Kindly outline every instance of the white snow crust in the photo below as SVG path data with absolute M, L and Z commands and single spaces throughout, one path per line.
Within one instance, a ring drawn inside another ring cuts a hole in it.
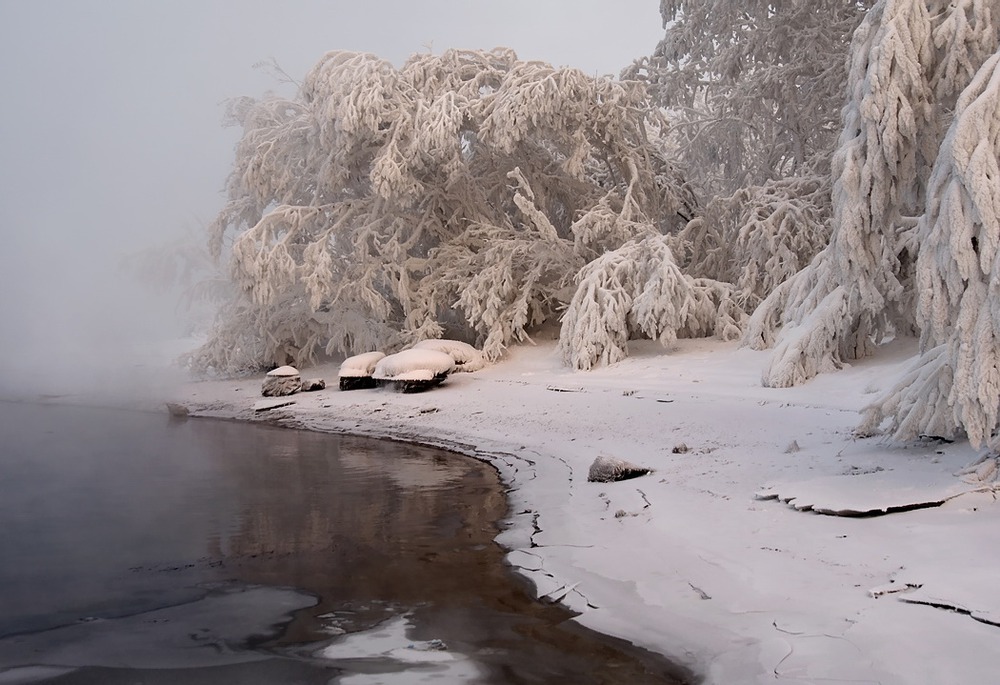
M 341 363 L 338 374 L 339 377 L 371 377 L 378 362 L 382 360 L 386 355 L 382 352 L 378 351 L 373 351 L 349 357 Z
M 385 357 L 376 364 L 373 374 L 373 378 L 392 380 L 429 380 L 435 376 L 449 373 L 454 369 L 455 363 L 452 357 L 446 353 L 435 350 L 419 349 L 409 349 Z
M 450 355 L 454 359 L 456 372 L 476 372 L 485 367 L 486 362 L 481 351 L 469 344 L 461 341 L 445 339 L 426 339 L 415 344 L 412 349 L 424 349 L 441 351 Z
M 912 341 L 882 346 L 875 356 L 792 388 L 763 388 L 759 382 L 770 355 L 712 339 L 680 339 L 668 354 L 657 342 L 630 342 L 630 357 L 610 367 L 579 373 L 563 367 L 555 341 L 509 349 L 505 359 L 475 374 L 456 374 L 432 393 L 387 395 L 375 391 L 300 394 L 286 412 L 292 424 L 316 430 L 411 440 L 454 450 L 495 464 L 509 487 L 512 516 L 497 540 L 508 549 L 508 561 L 535 584 L 536 594 L 559 600 L 579 613 L 579 623 L 659 652 L 695 670 L 710 684 L 855 682 L 906 685 L 995 683 L 1000 627 L 990 622 L 1000 614 L 1000 515 L 995 479 L 970 477 L 967 467 L 980 456 L 967 442 L 918 441 L 903 445 L 854 436 L 861 410 L 905 373 L 916 347 Z M 264 420 L 251 410 L 256 379 L 192 383 L 170 399 L 187 405 L 192 415 Z M 653 468 L 653 475 L 614 483 L 587 483 L 588 466 L 601 454 Z M 822 515 L 794 508 L 809 507 L 855 516 Z M 312 376 L 337 373 L 333 365 L 309 370 Z M 926 507 L 877 515 L 918 503 Z M 420 368 L 401 363 L 393 373 Z

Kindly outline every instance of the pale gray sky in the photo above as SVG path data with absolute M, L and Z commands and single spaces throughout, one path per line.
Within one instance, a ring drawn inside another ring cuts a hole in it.
M 33 363 L 47 353 L 68 358 L 87 349 L 73 364 L 93 363 L 97 345 L 111 344 L 104 330 L 127 331 L 131 321 L 154 322 L 134 312 L 147 295 L 122 285 L 114 272 L 121 255 L 185 228 L 199 231 L 222 205 L 222 190 L 238 131 L 220 128 L 222 102 L 232 96 L 261 94 L 279 87 L 267 73 L 252 66 L 273 57 L 289 75 L 299 79 L 329 49 L 371 51 L 400 65 L 414 51 L 511 46 L 522 59 L 539 59 L 596 73 L 615 74 L 635 58 L 650 53 L 662 34 L 657 0 L 357 0 L 353 2 L 307 0 L 0 0 L 0 232 L 0 380 L 15 365 Z

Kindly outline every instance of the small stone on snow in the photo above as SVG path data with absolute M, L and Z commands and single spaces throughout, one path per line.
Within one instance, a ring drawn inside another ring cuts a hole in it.
M 593 482 L 614 482 L 642 476 L 650 473 L 651 469 L 641 467 L 621 459 L 603 456 L 598 456 L 589 468 L 588 481 Z

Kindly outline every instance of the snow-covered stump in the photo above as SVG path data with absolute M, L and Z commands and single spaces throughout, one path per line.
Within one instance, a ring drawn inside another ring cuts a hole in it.
M 446 339 L 428 339 L 416 343 L 412 349 L 436 350 L 450 355 L 454 361 L 455 365 L 454 372 L 475 372 L 485 367 L 486 361 L 481 351 L 467 343 L 459 341 Z
M 302 387 L 302 381 L 298 370 L 290 366 L 282 366 L 267 373 L 262 386 L 261 394 L 265 397 L 277 397 L 290 395 L 300 391 Z
M 390 386 L 404 393 L 421 392 L 440 384 L 455 367 L 455 362 L 449 354 L 435 350 L 419 349 L 409 349 L 383 358 L 376 366 L 372 375 L 377 385 Z
M 368 389 L 376 387 L 376 381 L 372 376 L 377 365 L 386 355 L 379 351 L 359 354 L 345 359 L 342 363 L 338 372 L 340 390 L 345 391 L 360 389 Z
M 603 456 L 599 456 L 593 462 L 588 473 L 588 482 L 615 482 L 643 476 L 651 473 L 652 469 L 642 467 L 618 458 Z

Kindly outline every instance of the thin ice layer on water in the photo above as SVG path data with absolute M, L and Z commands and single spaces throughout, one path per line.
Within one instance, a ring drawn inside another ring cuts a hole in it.
M 319 651 L 317 656 L 334 661 L 347 672 L 336 681 L 353 685 L 441 683 L 477 683 L 484 676 L 480 668 L 467 656 L 448 649 L 447 645 L 439 640 L 420 641 L 408 637 L 414 626 L 408 615 L 393 617 L 369 630 L 345 636 Z

